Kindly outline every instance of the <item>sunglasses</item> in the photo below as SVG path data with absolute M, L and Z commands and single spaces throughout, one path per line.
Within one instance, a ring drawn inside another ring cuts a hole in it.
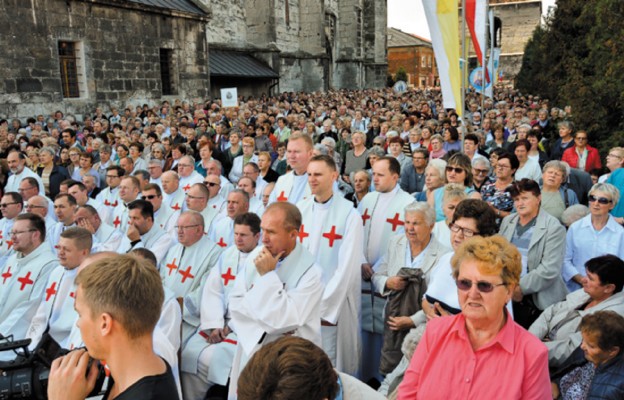
M 220 184 L 213 182 L 204 182 L 204 185 L 209 187 L 213 187 Z
M 157 197 L 157 195 L 146 195 L 141 197 L 143 198 L 141 199 L 146 200 L 151 200 Z
M 599 204 L 604 205 L 610 204 L 613 201 L 609 199 L 604 197 L 597 197 L 593 195 L 590 195 L 588 198 L 589 202 L 596 202 L 596 200 Z
M 465 172 L 465 170 L 464 169 L 459 167 L 454 167 L 448 166 L 444 169 L 446 169 L 446 172 L 454 172 L 457 174 L 459 174 Z
M 456 280 L 456 285 L 458 289 L 463 291 L 467 291 L 471 289 L 474 283 L 475 283 L 478 291 L 482 293 L 489 293 L 493 291 L 495 287 L 501 286 L 505 286 L 505 283 L 498 284 L 494 284 L 486 281 L 480 281 L 474 282 L 470 280 L 465 279 Z

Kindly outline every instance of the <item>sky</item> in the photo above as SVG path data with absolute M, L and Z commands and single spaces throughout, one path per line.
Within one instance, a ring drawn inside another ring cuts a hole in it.
M 430 39 L 429 31 L 422 5 L 422 0 L 387 0 L 388 14 L 388 26 L 399 29 L 407 33 L 415 34 L 425 38 Z M 542 0 L 543 5 L 542 9 L 545 14 L 549 6 L 554 4 L 556 0 Z

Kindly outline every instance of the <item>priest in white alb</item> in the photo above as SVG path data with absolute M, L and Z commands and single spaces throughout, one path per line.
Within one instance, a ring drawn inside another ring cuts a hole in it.
M 291 136 L 287 145 L 287 161 L 292 170 L 279 178 L 276 183 L 275 187 L 270 196 L 269 203 L 278 202 L 289 202 L 294 204 L 303 199 L 311 196 L 310 188 L 307 179 L 307 166 L 313 154 L 313 143 L 310 136 L 302 134 L 295 134 Z

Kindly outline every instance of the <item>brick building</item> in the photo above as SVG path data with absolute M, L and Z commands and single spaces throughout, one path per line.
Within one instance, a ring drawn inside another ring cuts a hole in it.
M 439 84 L 439 78 L 432 46 L 431 41 L 415 35 L 406 33 L 394 28 L 387 28 L 388 46 L 388 74 L 394 76 L 402 66 L 408 74 L 408 84 L 418 88 L 430 87 Z

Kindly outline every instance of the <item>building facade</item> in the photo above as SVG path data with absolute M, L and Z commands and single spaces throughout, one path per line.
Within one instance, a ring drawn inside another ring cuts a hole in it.
M 172 0 L 167 7 L 161 7 L 162 1 L 82 0 L 5 0 L 5 7 L 0 19 L 4 31 L 0 38 L 0 46 L 4 53 L 0 61 L 0 116 L 31 116 L 39 114 L 48 115 L 55 110 L 79 114 L 93 110 L 96 105 L 111 104 L 143 103 L 164 98 L 205 99 L 209 93 L 208 49 L 206 39 L 206 24 L 209 19 L 209 10 L 200 4 L 185 0 Z
M 387 32 L 388 42 L 388 74 L 394 76 L 401 67 L 407 72 L 409 85 L 418 88 L 432 87 L 439 84 L 439 75 L 437 69 L 431 41 L 416 35 L 406 33 L 394 28 L 388 28 Z

